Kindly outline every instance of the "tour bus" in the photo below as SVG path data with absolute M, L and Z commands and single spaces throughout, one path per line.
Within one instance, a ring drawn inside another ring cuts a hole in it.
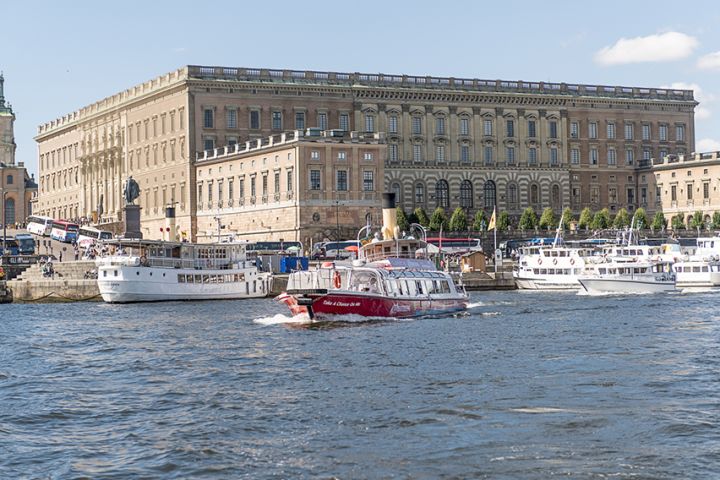
M 67 243 L 71 243 L 77 240 L 79 225 L 63 220 L 53 220 L 52 225 L 51 233 L 50 235 L 52 239 Z
M 456 238 L 434 237 L 427 238 L 427 243 L 431 244 L 446 253 L 454 254 L 459 253 L 466 253 L 472 251 L 482 250 L 482 243 L 480 239 L 474 238 Z
M 80 247 L 86 247 L 93 244 L 98 241 L 110 240 L 114 238 L 112 232 L 100 230 L 92 227 L 84 226 L 79 228 L 78 236 L 77 242 Z
M 351 240 L 349 241 L 330 241 L 315 245 L 311 254 L 312 259 L 345 259 L 358 256 L 356 255 L 361 243 L 356 240 Z
M 297 241 L 259 241 L 257 242 L 250 242 L 246 244 L 246 253 L 249 260 L 255 258 L 259 255 L 275 255 L 293 251 L 298 253 L 301 248 L 301 243 Z
M 27 233 L 19 233 L 15 235 L 15 239 L 18 245 L 18 253 L 21 255 L 33 255 L 35 252 L 36 243 L 32 235 Z
M 0 255 L 19 255 L 19 249 L 18 242 L 14 238 L 10 237 L 2 237 L 0 234 Z
M 36 215 L 32 215 L 27 218 L 27 230 L 31 233 L 41 236 L 49 236 L 51 232 L 53 219 L 50 217 Z

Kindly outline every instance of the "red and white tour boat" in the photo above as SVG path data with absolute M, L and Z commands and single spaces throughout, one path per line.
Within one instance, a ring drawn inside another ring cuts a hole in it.
M 394 193 L 383 194 L 383 219 L 382 240 L 378 234 L 374 240 L 361 246 L 358 252 L 358 259 L 344 265 L 340 263 L 327 263 L 314 270 L 292 272 L 289 276 L 287 290 L 276 298 L 288 306 L 293 315 L 307 315 L 312 319 L 341 315 L 354 315 L 364 317 L 399 318 L 448 314 L 467 309 L 468 297 L 463 287 L 456 285 L 449 273 L 438 270 L 428 258 L 416 258 L 416 253 L 427 252 L 425 241 L 411 237 L 401 238 L 397 226 Z

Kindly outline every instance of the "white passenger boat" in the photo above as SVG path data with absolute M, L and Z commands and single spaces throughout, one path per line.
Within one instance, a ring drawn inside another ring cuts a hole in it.
M 294 272 L 290 274 L 286 291 L 278 296 L 277 300 L 286 304 L 293 315 L 308 315 L 310 319 L 343 316 L 354 316 L 380 318 L 401 318 L 447 314 L 467 309 L 468 296 L 462 287 L 455 284 L 449 273 L 437 269 L 433 263 L 425 258 L 416 258 L 416 253 L 426 251 L 427 244 L 425 240 L 410 237 L 400 238 L 396 224 L 394 194 L 383 194 L 383 238 L 376 238 L 360 247 L 358 258 L 347 265 L 329 264 L 315 270 Z
M 675 275 L 672 270 L 672 262 L 648 260 L 644 259 L 626 261 L 619 258 L 606 263 L 589 264 L 586 274 L 577 278 L 586 293 L 597 294 L 605 294 L 609 293 L 616 294 L 651 293 L 670 292 L 675 290 Z
M 682 260 L 675 263 L 673 267 L 677 278 L 676 283 L 677 288 L 686 291 L 701 290 L 720 287 L 720 237 L 698 237 L 694 255 L 686 257 Z
M 155 301 L 234 299 L 265 297 L 271 291 L 272 279 L 271 274 L 259 272 L 254 264 L 246 259 L 245 245 L 232 243 L 200 244 L 142 240 L 121 240 L 107 243 L 116 250 L 114 254 L 97 259 L 99 291 L 104 301 L 112 303 Z
M 539 290 L 576 290 L 581 287 L 578 281 L 578 277 L 583 274 L 587 257 L 592 254 L 592 250 L 583 248 L 572 248 L 554 245 L 534 246 L 521 248 L 518 263 L 513 272 L 514 278 L 518 289 Z

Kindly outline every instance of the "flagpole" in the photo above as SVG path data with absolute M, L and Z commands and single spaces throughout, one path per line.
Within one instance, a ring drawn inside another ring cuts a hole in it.
M 493 256 L 497 250 L 497 223 L 496 210 L 496 206 L 494 206 L 493 215 L 494 220 L 495 218 L 494 239 L 494 247 Z M 498 267 L 497 262 L 497 258 L 495 257 L 496 258 L 495 265 L 495 271 L 496 277 L 497 279 Z

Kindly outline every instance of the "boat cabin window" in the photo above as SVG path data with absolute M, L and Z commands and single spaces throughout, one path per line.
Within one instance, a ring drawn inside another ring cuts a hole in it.
M 417 294 L 424 294 L 422 282 L 418 280 L 416 281 L 415 282 L 416 290 Z

